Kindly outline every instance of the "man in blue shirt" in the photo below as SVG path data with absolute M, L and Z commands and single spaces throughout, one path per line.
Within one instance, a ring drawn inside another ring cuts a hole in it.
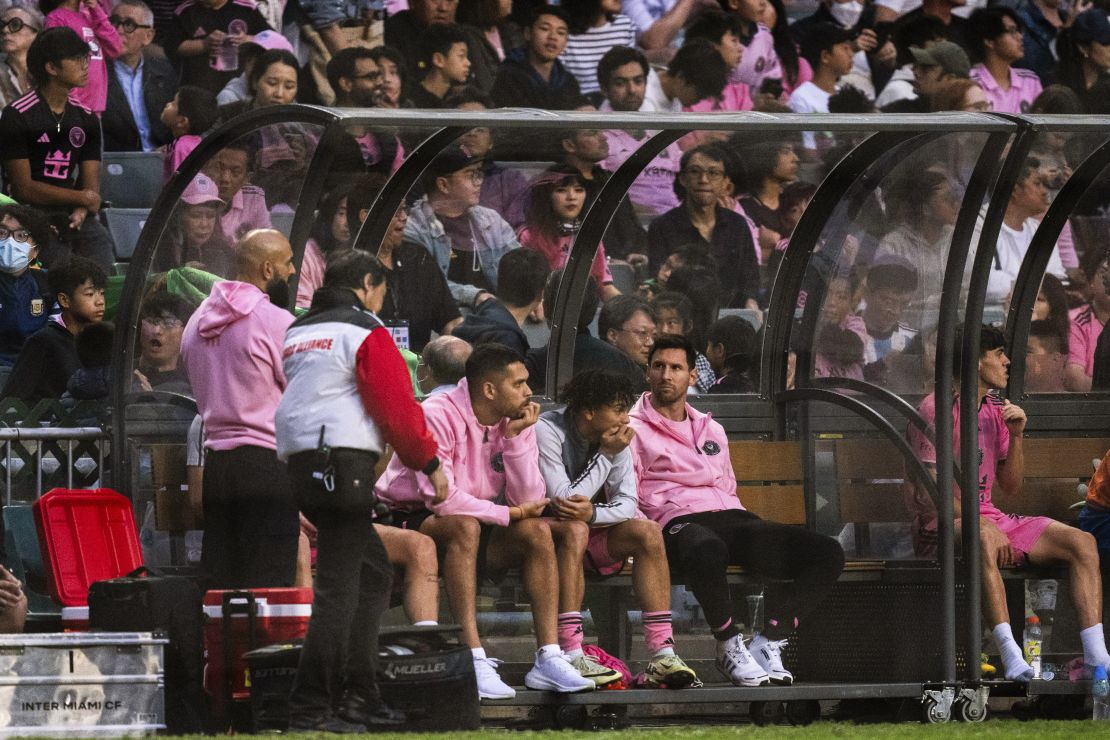
M 154 40 L 153 13 L 142 0 L 122 0 L 113 10 L 110 19 L 121 36 L 123 51 L 109 66 L 107 107 L 102 117 L 105 151 L 151 151 L 173 139 L 170 131 L 160 120 L 162 110 L 173 98 L 177 88 L 177 76 L 168 61 L 163 57 L 146 54 L 146 49 Z

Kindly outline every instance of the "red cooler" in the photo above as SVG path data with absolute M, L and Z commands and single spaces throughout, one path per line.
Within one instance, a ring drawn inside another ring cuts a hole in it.
M 250 695 L 247 673 L 247 662 L 242 656 L 250 650 L 305 637 L 311 615 L 312 588 L 270 588 L 234 591 L 226 590 L 210 590 L 204 596 L 206 665 L 205 670 L 205 687 L 211 702 L 213 717 L 218 722 L 225 722 L 232 716 L 228 701 L 246 701 Z

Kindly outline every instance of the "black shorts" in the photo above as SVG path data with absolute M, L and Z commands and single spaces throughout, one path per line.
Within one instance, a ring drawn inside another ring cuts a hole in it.
M 501 569 L 492 569 L 486 566 L 489 539 L 493 532 L 498 526 L 479 521 L 480 531 L 477 558 L 478 579 L 498 583 L 505 578 L 506 571 Z M 391 525 L 395 527 L 419 532 L 422 525 L 434 513 L 426 509 L 421 509 L 412 511 L 393 510 Z M 437 543 L 437 558 L 441 563 L 444 558 L 444 552 Z

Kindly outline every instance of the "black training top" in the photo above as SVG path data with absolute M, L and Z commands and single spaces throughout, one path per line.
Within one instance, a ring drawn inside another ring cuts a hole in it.
M 86 161 L 99 161 L 101 157 L 101 134 L 99 121 L 94 114 L 70 97 L 61 115 L 55 114 L 36 90 L 31 90 L 7 106 L 0 115 L 0 161 L 29 159 L 31 178 L 36 181 L 60 187 L 75 188 L 80 163 Z

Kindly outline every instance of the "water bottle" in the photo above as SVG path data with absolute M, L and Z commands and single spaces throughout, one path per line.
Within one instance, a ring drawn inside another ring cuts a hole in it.
M 1040 679 L 1042 672 L 1042 634 L 1040 620 L 1037 616 L 1032 616 L 1027 619 L 1023 635 L 1024 649 L 1024 657 L 1034 670 L 1034 679 Z
M 1091 684 L 1091 691 L 1093 708 L 1092 719 L 1097 720 L 1110 720 L 1110 685 L 1108 681 L 1106 668 L 1102 665 L 1095 667 Z

